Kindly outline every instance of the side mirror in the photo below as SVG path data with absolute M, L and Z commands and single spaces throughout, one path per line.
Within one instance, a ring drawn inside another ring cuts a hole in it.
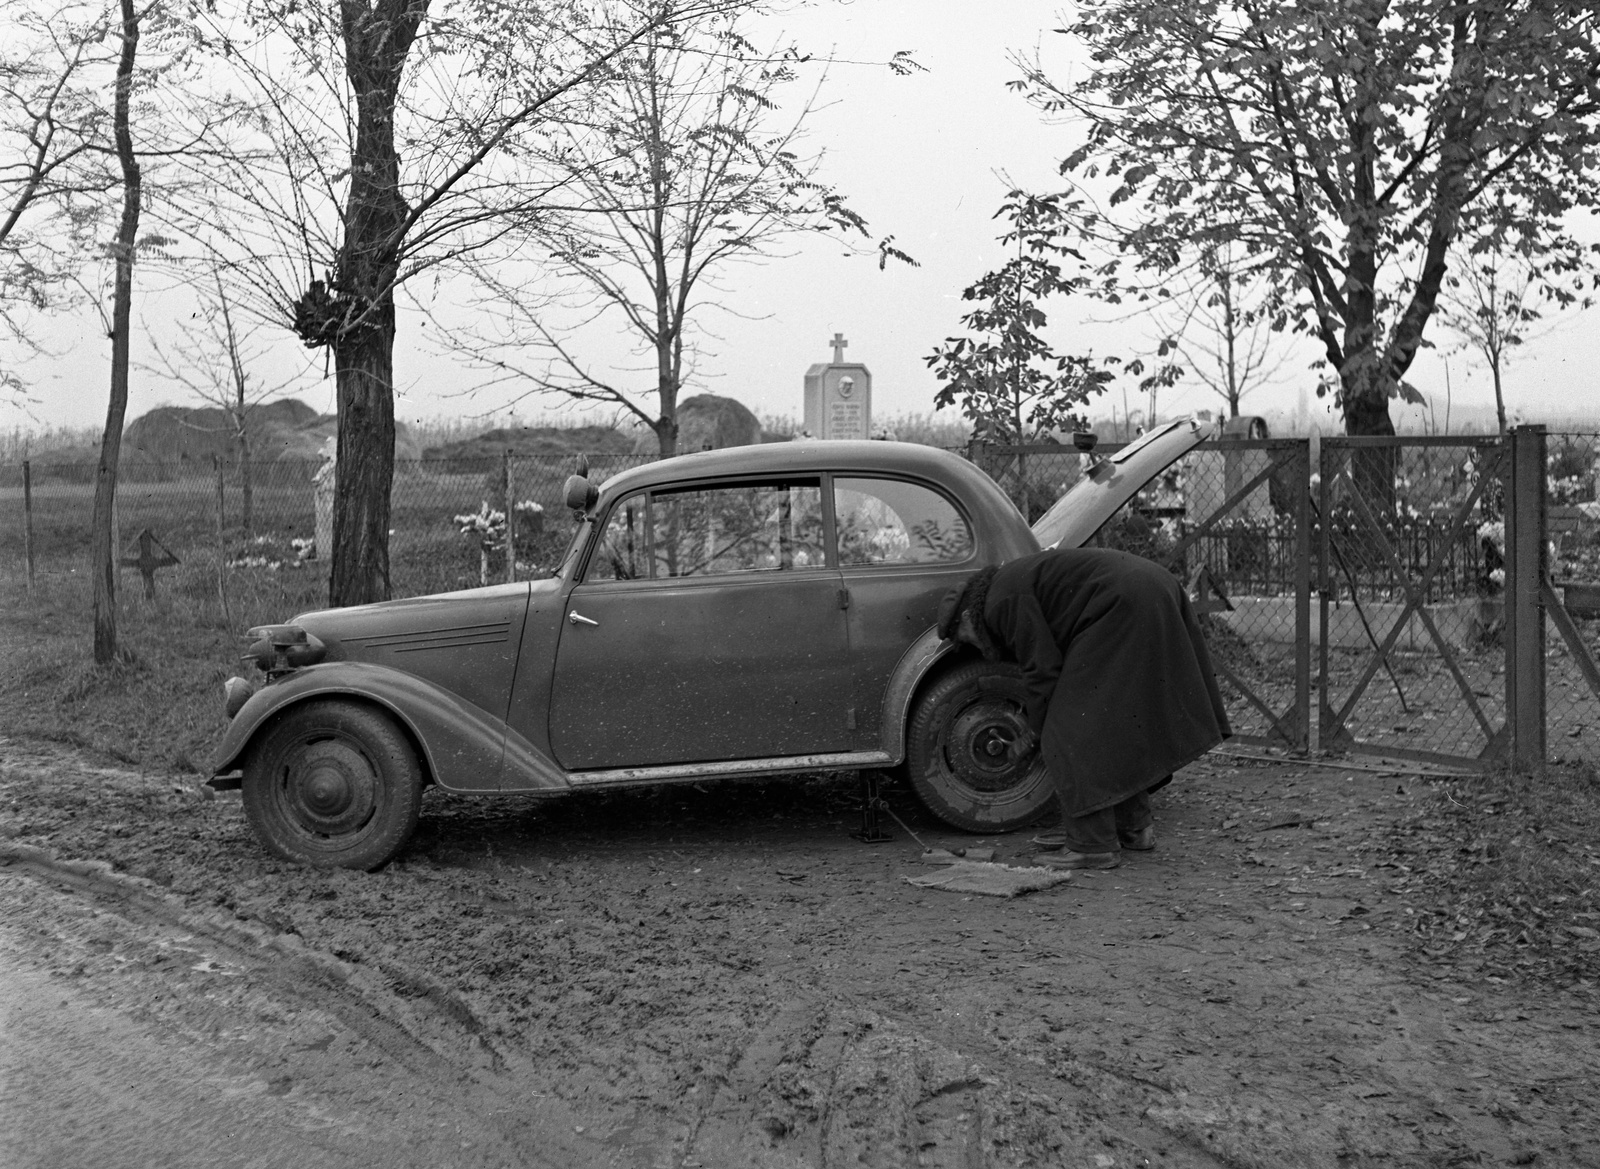
M 1080 452 L 1087 453 L 1094 451 L 1098 441 L 1098 435 L 1092 432 L 1074 432 L 1072 438 L 1074 447 Z
M 567 477 L 564 487 L 564 495 L 566 506 L 573 511 L 587 513 L 597 500 L 599 493 L 598 488 L 580 473 Z

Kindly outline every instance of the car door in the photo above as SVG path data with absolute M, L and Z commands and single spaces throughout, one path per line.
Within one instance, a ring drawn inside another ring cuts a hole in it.
M 838 563 L 848 597 L 855 739 L 857 750 L 878 746 L 884 692 L 897 664 L 911 644 L 936 622 L 938 603 L 945 592 L 978 568 L 974 535 L 969 520 L 949 496 L 929 484 L 887 476 L 835 475 L 832 480 Z
M 838 570 L 828 563 L 820 476 L 644 492 L 618 501 L 600 526 L 581 580 L 570 592 L 557 652 L 550 716 L 551 746 L 562 765 L 572 770 L 632 767 L 830 752 L 848 749 L 849 664 L 846 619 Z

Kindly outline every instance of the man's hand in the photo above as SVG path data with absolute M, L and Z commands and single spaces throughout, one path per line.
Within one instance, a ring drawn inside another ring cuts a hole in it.
M 1039 750 L 1039 739 L 1031 730 L 1025 729 L 1013 740 L 1012 749 L 1013 757 L 1019 760 L 1027 758 Z

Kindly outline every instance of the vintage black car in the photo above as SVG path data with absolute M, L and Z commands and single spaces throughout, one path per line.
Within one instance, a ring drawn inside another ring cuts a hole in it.
M 616 475 L 598 489 L 580 475 L 567 482 L 578 523 L 565 560 L 553 578 L 306 614 L 253 631 L 252 657 L 264 678 L 228 682 L 229 725 L 210 783 L 217 788 L 241 787 L 249 822 L 265 846 L 282 857 L 313 864 L 371 868 L 393 857 L 414 830 L 425 784 L 459 793 L 563 795 L 581 790 L 741 777 L 903 767 L 928 810 L 955 828 L 983 832 L 1020 828 L 1047 808 L 1053 793 L 1042 762 L 1015 749 L 1024 724 L 1020 675 L 1011 665 L 981 661 L 940 640 L 933 627 L 940 596 L 978 568 L 1056 545 L 1079 545 L 1144 484 L 1204 437 L 1200 423 L 1188 419 L 1159 427 L 1109 458 L 1094 457 L 1084 477 L 1031 528 L 997 484 L 969 461 L 938 449 L 892 442 L 796 442 L 704 452 L 656 462 Z

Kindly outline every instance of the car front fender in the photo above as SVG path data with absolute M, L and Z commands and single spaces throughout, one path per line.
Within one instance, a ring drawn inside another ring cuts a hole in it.
M 906 728 L 913 699 L 921 682 L 938 663 L 956 652 L 956 643 L 941 638 L 936 628 L 929 628 L 906 650 L 892 672 L 884 694 L 881 724 L 880 749 L 889 754 L 896 765 L 904 760 L 906 751 Z
M 453 693 L 412 674 L 374 663 L 339 661 L 307 667 L 261 688 L 246 701 L 228 728 L 212 769 L 214 778 L 236 769 L 249 744 L 274 717 L 291 706 L 318 697 L 347 697 L 382 707 L 397 719 L 418 743 L 428 775 L 444 790 L 469 793 L 498 792 L 504 785 L 507 771 L 517 776 L 516 790 L 569 790 L 566 774 L 552 759 L 506 727 L 505 722 Z

